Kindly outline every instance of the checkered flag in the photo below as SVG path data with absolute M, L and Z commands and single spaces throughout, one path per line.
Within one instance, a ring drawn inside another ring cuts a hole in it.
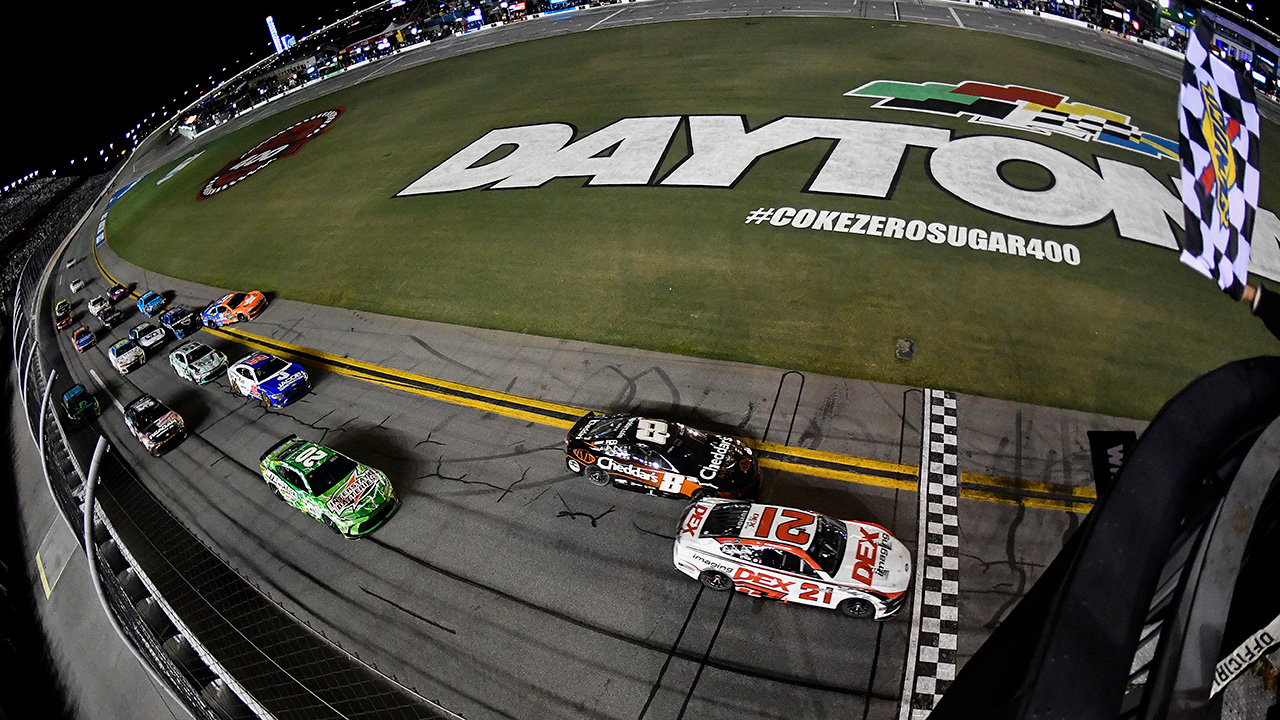
M 1181 193 L 1185 209 L 1186 240 L 1180 260 L 1213 280 L 1237 301 L 1241 298 L 1247 277 L 1250 247 L 1259 193 L 1259 119 L 1251 81 L 1239 79 L 1234 69 L 1208 51 L 1213 37 L 1207 23 L 1199 22 L 1187 49 L 1180 98 L 1180 131 Z

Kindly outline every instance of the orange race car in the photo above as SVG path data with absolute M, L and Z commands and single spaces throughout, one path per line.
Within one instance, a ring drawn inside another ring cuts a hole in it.
M 267 302 L 263 294 L 258 291 L 251 291 L 246 293 L 236 292 L 226 294 L 209 305 L 201 314 L 201 322 L 207 327 L 218 327 L 254 319 L 266 308 Z

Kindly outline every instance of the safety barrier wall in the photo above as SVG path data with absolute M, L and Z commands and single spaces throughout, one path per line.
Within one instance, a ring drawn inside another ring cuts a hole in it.
M 50 493 L 62 516 L 84 547 L 84 500 L 89 487 L 97 491 L 90 551 L 101 578 L 102 599 L 112 623 L 151 676 L 199 720 L 365 718 L 456 718 L 298 620 L 239 574 L 190 532 L 143 484 L 118 452 L 111 448 L 100 458 L 97 486 L 88 460 L 100 438 L 96 432 L 68 428 L 57 408 L 60 392 L 73 384 L 51 323 L 50 278 L 73 231 L 63 243 L 48 242 L 34 252 L 14 290 L 11 327 L 18 384 L 33 442 L 41 449 Z
M 41 334 L 50 330 L 48 321 L 39 323 L 40 313 L 48 304 L 41 302 L 47 268 L 59 245 L 54 238 L 42 243 L 30 257 L 14 289 L 10 330 L 17 381 L 16 387 L 26 412 L 24 419 L 13 418 L 20 424 L 25 421 L 33 442 L 41 452 L 47 486 L 60 515 L 83 546 L 85 471 L 69 446 L 63 420 L 55 410 L 56 396 L 50 385 L 61 386 L 57 378 L 53 356 L 45 347 L 51 343 Z M 139 611 L 136 602 L 121 583 L 117 573 L 125 574 L 126 570 L 119 561 L 113 562 L 114 538 L 104 536 L 102 523 L 95 522 L 92 563 L 96 565 L 102 580 L 101 589 L 114 626 L 142 663 L 195 718 L 213 720 L 232 716 L 215 712 L 202 696 L 200 686 L 194 682 L 200 673 L 184 670 L 162 647 L 163 638 L 157 636 L 158 617 L 149 622 Z

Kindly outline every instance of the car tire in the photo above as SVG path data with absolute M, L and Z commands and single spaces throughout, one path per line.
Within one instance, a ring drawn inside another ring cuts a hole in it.
M 245 315 L 238 312 L 235 316 L 237 322 L 247 322 L 247 319 Z
M 601 487 L 609 485 L 611 481 L 609 474 L 604 470 L 595 465 L 586 469 L 586 476 L 592 484 Z
M 283 494 L 278 487 L 273 483 L 268 483 L 271 491 L 276 498 L 283 501 L 285 498 Z
M 323 523 L 330 529 L 334 532 L 341 535 L 342 533 L 334 521 L 330 517 L 326 516 L 323 519 Z
M 700 488 L 692 492 L 690 496 L 691 501 L 695 503 L 707 497 L 711 492 L 704 488 Z
M 578 460 L 571 456 L 566 456 L 566 465 L 568 470 L 579 476 L 583 474 L 584 469 L 582 465 Z
M 858 619 L 870 619 L 875 617 L 875 609 L 872 603 L 864 599 L 856 598 L 851 598 L 841 601 L 837 608 L 846 616 Z
M 713 570 L 705 570 L 700 573 L 698 580 L 708 589 L 719 592 L 726 591 L 734 589 L 735 585 L 732 579 L 724 573 Z

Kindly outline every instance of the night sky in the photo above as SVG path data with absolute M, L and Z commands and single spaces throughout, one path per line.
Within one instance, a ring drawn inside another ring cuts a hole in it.
M 279 33 L 301 37 L 323 25 L 374 3 L 370 0 L 266 0 L 259 2 L 225 0 L 215 3 L 31 3 L 24 6 L 25 20 L 5 23 L 5 48 L 9 61 L 6 77 L 12 88 L 5 94 L 4 149 L 0 154 L 0 188 L 36 170 L 46 178 L 53 169 L 61 175 L 99 172 L 132 143 L 124 134 L 156 112 L 156 120 L 167 117 L 218 82 L 273 52 L 264 17 L 274 15 Z M 1222 4 L 1273 28 L 1280 24 L 1280 9 L 1271 7 L 1272 0 L 1221 0 Z
M 117 158 L 131 143 L 124 134 L 155 112 L 157 120 L 166 117 L 220 81 L 273 52 L 265 17 L 273 14 L 279 33 L 300 36 L 373 3 L 368 0 L 317 2 L 290 0 L 242 1 L 226 0 L 215 3 L 35 3 L 24 5 L 25 20 L 5 24 L 5 48 L 8 58 L 4 150 L 0 154 L 0 188 L 37 169 L 43 177 L 56 168 L 58 175 L 85 174 L 87 155 L 89 172 L 101 172 L 100 149 Z

